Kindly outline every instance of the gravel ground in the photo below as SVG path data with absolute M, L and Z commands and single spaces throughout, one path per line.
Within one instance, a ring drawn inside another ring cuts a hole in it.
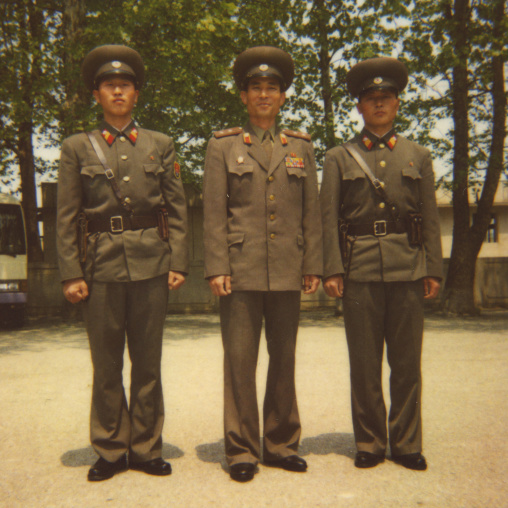
M 388 460 L 374 469 L 360 470 L 353 467 L 354 450 L 349 397 L 349 371 L 343 321 L 327 312 L 303 312 L 298 340 L 297 361 L 297 386 L 302 424 L 301 454 L 309 463 L 308 473 L 300 474 L 261 466 L 253 481 L 242 485 L 230 480 L 225 464 L 222 434 L 222 348 L 217 315 L 167 316 L 162 364 L 166 411 L 163 456 L 173 464 L 173 475 L 161 479 L 130 470 L 106 482 L 88 483 L 85 476 L 96 457 L 87 439 L 92 373 L 86 336 L 82 325 L 57 322 L 30 323 L 22 330 L 0 330 L 0 507 L 234 507 L 490 507 L 508 507 L 508 367 L 508 311 L 489 312 L 477 318 L 459 319 L 431 315 L 427 318 L 423 358 L 423 395 L 424 451 L 430 468 L 425 472 L 408 471 Z M 266 346 L 262 342 L 258 372 L 258 393 L 263 396 L 267 361 Z M 126 357 L 125 382 L 129 382 L 128 361 Z M 390 370 L 386 365 L 384 372 L 386 386 Z

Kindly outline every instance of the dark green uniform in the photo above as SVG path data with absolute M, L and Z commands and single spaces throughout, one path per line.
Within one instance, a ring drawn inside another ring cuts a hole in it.
M 186 203 L 172 140 L 167 135 L 139 128 L 133 122 L 121 132 L 105 123 L 92 133 L 102 149 L 122 193 L 129 201 L 135 217 L 143 217 L 147 227 L 128 229 L 129 220 L 104 173 L 104 169 L 86 134 L 77 134 L 65 140 L 62 146 L 58 186 L 58 216 L 57 221 L 59 264 L 62 281 L 84 277 L 89 287 L 90 295 L 84 306 L 94 370 L 91 422 L 91 441 L 97 453 L 109 462 L 114 462 L 129 451 L 131 461 L 142 462 L 160 457 L 162 445 L 161 435 L 164 417 L 160 367 L 163 327 L 167 304 L 169 271 L 188 272 L 188 262 Z M 77 241 L 77 219 L 80 212 L 85 212 L 91 231 L 88 236 L 86 263 L 80 264 Z M 126 337 L 132 364 L 130 401 L 127 405 L 122 382 L 123 353 Z M 164 207 L 169 213 L 169 241 L 162 240 L 156 226 L 156 211 Z
M 402 224 L 395 228 L 388 204 L 375 192 L 373 185 L 358 164 L 343 146 L 331 149 L 326 155 L 320 199 L 323 219 L 324 257 L 324 278 L 339 274 L 345 276 L 344 315 L 350 359 L 353 420 L 357 450 L 384 456 L 389 441 L 393 455 L 403 455 L 420 452 L 422 447 L 421 426 L 421 382 L 420 365 L 423 325 L 423 276 L 442 278 L 442 263 L 439 221 L 435 195 L 432 164 L 429 151 L 392 131 L 380 138 L 364 129 L 362 133 L 350 141 L 378 179 L 384 182 L 387 194 L 398 206 Z M 381 385 L 381 369 L 384 342 L 386 342 L 391 373 L 390 384 L 391 406 L 386 430 L 386 414 Z M 409 213 L 421 213 L 423 218 L 423 244 L 414 246 L 409 243 L 406 222 Z M 347 259 L 343 259 L 339 247 L 338 219 L 350 224 Z

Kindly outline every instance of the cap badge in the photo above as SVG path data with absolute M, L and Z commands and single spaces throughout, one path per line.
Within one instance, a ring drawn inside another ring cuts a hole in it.
M 268 65 L 266 64 L 261 64 L 259 67 L 260 71 L 264 72 L 268 70 Z
M 174 175 L 176 179 L 180 179 L 180 170 L 181 170 L 180 166 L 178 162 L 174 162 Z
M 378 77 L 374 78 L 373 82 L 378 85 L 382 83 L 383 82 L 383 78 L 381 77 Z
M 110 64 L 116 69 L 119 69 L 122 65 L 122 63 L 118 61 L 114 61 Z

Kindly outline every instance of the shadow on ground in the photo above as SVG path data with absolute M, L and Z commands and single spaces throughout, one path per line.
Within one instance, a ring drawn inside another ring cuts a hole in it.
M 306 456 L 311 454 L 318 455 L 336 454 L 345 456 L 349 458 L 354 459 L 356 451 L 353 433 L 329 433 L 303 439 L 299 447 L 299 456 Z M 219 463 L 224 471 L 229 471 L 226 461 L 224 450 L 224 438 L 216 442 L 196 446 L 196 452 L 199 460 L 209 463 Z
M 98 456 L 93 449 L 92 446 L 88 446 L 88 447 L 65 452 L 60 459 L 62 464 L 66 467 L 73 467 L 92 466 L 97 461 Z M 162 450 L 162 458 L 166 460 L 181 458 L 184 454 L 182 450 L 175 446 L 165 443 L 164 442 Z

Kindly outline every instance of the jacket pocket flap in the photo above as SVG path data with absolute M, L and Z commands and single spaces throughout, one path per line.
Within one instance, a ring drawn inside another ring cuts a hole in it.
M 100 174 L 104 175 L 104 169 L 102 165 L 93 165 L 91 166 L 85 166 L 81 168 L 81 174 L 86 175 L 92 178 L 93 178 L 97 175 L 101 175 Z
M 287 171 L 289 175 L 291 175 L 295 176 L 299 178 L 306 177 L 307 175 L 304 169 L 303 168 L 293 167 L 288 167 L 286 166 Z
M 229 172 L 241 176 L 245 174 L 252 173 L 253 171 L 253 165 L 247 164 L 240 164 L 236 166 L 230 166 L 228 169 Z
M 240 244 L 244 242 L 244 233 L 231 233 L 227 235 L 227 238 L 228 246 L 231 246 L 236 244 Z
M 159 164 L 143 164 L 143 165 L 145 172 L 149 173 L 158 174 L 163 172 L 163 169 L 161 165 Z
M 411 178 L 415 180 L 417 179 L 421 179 L 421 176 L 417 169 L 411 166 L 407 166 L 407 167 L 402 168 L 402 172 L 403 176 Z

